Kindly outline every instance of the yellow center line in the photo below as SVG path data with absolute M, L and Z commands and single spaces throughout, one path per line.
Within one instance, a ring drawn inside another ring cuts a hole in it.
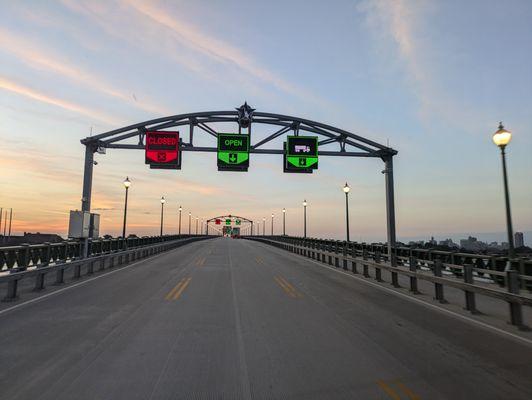
M 414 393 L 405 385 L 400 381 L 396 379 L 395 383 L 401 390 L 402 392 L 408 396 L 410 400 L 421 400 L 421 399 L 418 395 Z
M 165 296 L 166 300 L 170 300 L 175 292 L 178 290 L 185 280 L 187 278 L 182 278 L 176 286 L 171 289 L 169 293 Z
M 382 390 L 386 392 L 389 397 L 394 400 L 401 400 L 401 399 L 400 395 L 395 392 L 395 390 L 386 384 L 386 382 L 385 382 L 381 380 L 377 381 L 377 383 Z
M 192 278 L 190 277 L 189 277 L 178 290 L 173 297 L 174 301 L 175 300 L 179 299 L 180 296 L 189 284 Z
M 290 283 L 283 277 L 281 276 L 279 276 L 279 278 L 294 295 L 296 297 L 301 298 L 302 296 L 302 294 Z
M 285 292 L 287 294 L 291 297 L 295 298 L 295 294 L 291 292 L 289 288 L 285 286 L 285 285 L 278 277 L 274 277 L 274 279 L 277 283 Z

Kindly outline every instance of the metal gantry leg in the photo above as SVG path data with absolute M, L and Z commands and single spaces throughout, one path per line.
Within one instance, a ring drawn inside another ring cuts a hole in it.
M 392 267 L 396 267 L 397 265 L 395 252 L 396 238 L 395 213 L 394 194 L 393 164 L 393 155 L 389 155 L 384 158 L 385 168 L 383 172 L 385 175 L 386 197 L 387 232 L 387 242 L 389 262 Z M 397 273 L 392 271 L 392 285 L 399 286 Z
M 85 160 L 84 167 L 83 186 L 82 203 L 81 208 L 83 212 L 90 212 L 91 202 L 92 184 L 94 161 L 95 146 L 88 144 L 85 147 Z M 84 237 L 83 242 L 82 258 L 86 258 L 88 255 L 89 239 Z

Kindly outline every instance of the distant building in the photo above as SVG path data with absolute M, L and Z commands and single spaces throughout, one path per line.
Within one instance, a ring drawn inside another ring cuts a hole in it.
M 54 243 L 63 241 L 64 239 L 59 236 L 55 234 L 48 234 L 39 232 L 35 233 L 24 232 L 23 236 L 11 236 L 6 244 L 9 245 L 32 244 L 39 244 L 47 242 Z
M 459 247 L 456 243 L 455 244 L 451 238 L 440 241 L 439 244 L 441 246 L 445 246 L 451 248 L 455 248 Z
M 433 246 L 436 246 L 437 245 L 437 241 L 435 240 L 433 236 L 432 236 L 430 241 L 428 243 Z
M 482 251 L 487 249 L 488 248 L 488 244 L 484 242 L 480 241 L 477 240 L 477 238 L 469 236 L 468 239 L 464 239 L 460 240 L 460 247 L 470 251 Z
M 516 248 L 523 247 L 524 245 L 524 236 L 522 232 L 515 232 L 514 238 L 515 246 Z

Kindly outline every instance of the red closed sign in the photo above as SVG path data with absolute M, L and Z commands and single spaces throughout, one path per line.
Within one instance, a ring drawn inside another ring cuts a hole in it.
M 145 157 L 145 162 L 150 165 L 151 168 L 159 168 L 180 169 L 180 151 L 179 132 L 159 131 L 148 131 L 146 134 Z
M 220 225 L 221 224 L 221 220 L 220 219 L 216 219 L 215 222 L 216 225 Z

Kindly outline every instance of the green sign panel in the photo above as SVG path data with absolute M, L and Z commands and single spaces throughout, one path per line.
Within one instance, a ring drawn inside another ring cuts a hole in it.
M 231 225 L 231 219 L 226 219 L 225 221 L 226 225 Z
M 235 219 L 235 224 L 237 225 L 241 225 L 241 220 L 237 219 L 236 221 Z
M 302 136 L 287 136 L 287 142 L 285 143 L 284 172 L 312 173 L 313 170 L 318 168 L 318 137 Z
M 218 155 L 217 160 L 218 170 L 239 171 L 247 171 L 249 166 L 249 136 L 245 135 L 229 133 L 218 133 Z

